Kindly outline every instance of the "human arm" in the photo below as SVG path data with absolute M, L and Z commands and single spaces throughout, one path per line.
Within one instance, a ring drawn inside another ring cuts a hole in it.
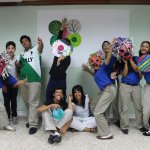
M 139 73 L 140 77 L 141 80 L 142 78 L 142 73 L 140 69 L 133 60 L 132 57 L 129 61 L 134 71 Z
M 94 71 L 93 73 L 86 64 L 82 64 L 82 70 L 87 72 L 93 76 L 94 75 Z
M 37 112 L 44 112 L 48 110 L 49 109 L 56 108 L 60 108 L 60 105 L 58 104 L 51 104 L 49 105 L 43 105 L 37 109 Z
M 57 65 L 58 67 L 61 63 L 66 57 L 64 56 L 60 56 L 59 58 L 58 56 Z
M 107 55 L 107 59 L 106 57 L 104 64 L 105 62 L 105 65 L 108 65 L 111 59 L 112 55 L 113 46 L 116 40 L 116 38 L 114 38 L 112 42 L 109 46 L 109 50 Z
M 7 86 L 5 85 L 3 85 L 2 90 L 4 93 L 7 93 Z
M 74 113 L 74 107 L 72 103 L 72 96 L 70 94 L 67 98 L 68 104 L 68 109 L 71 109 Z
M 104 63 L 106 64 L 104 65 L 108 65 L 110 61 L 112 54 L 112 45 L 109 46 L 109 51 L 107 57 L 108 58 L 106 58 Z
M 126 77 L 128 73 L 128 62 L 126 60 L 122 60 L 124 61 L 124 67 L 121 73 L 123 76 L 124 77 Z
M 67 29 L 67 19 L 65 18 L 63 19 L 62 20 L 62 24 L 60 30 L 58 34 L 57 39 L 62 39 L 63 37 L 63 32 L 65 29 L 66 27 Z
M 55 78 L 59 78 L 64 76 L 66 73 L 66 71 L 70 64 L 71 60 L 70 56 L 66 56 L 68 57 L 65 57 L 65 59 L 61 61 L 60 65 L 57 65 L 57 63 L 58 57 L 54 57 L 53 65 L 52 66 L 50 72 L 51 75 L 55 76 Z
M 38 47 L 37 48 L 39 53 L 42 53 L 44 45 L 43 46 L 43 42 L 41 38 L 39 36 L 38 38 Z

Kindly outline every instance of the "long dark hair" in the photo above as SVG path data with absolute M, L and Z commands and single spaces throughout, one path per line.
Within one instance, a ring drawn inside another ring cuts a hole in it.
M 83 89 L 81 85 L 77 85 L 73 87 L 72 90 L 72 94 L 73 98 L 72 102 L 76 104 L 76 105 L 80 105 L 79 104 L 77 100 L 74 95 L 76 91 L 82 92 L 81 93 L 81 105 L 84 109 L 85 105 L 85 95 Z
M 143 41 L 140 46 L 140 47 L 145 43 L 147 43 L 149 46 L 149 55 L 150 53 L 150 42 L 148 41 Z M 139 50 L 139 57 L 143 55 L 141 52 L 141 50 Z

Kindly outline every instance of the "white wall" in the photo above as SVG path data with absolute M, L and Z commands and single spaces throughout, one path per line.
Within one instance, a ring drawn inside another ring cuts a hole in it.
M 142 5 L 94 5 L 87 5 L 76 6 L 78 5 L 70 6 L 71 5 L 63 6 L 20 6 L 4 7 L 0 7 L 0 51 L 5 50 L 5 45 L 7 41 L 11 40 L 15 41 L 17 45 L 17 49 L 16 53 L 19 54 L 23 49 L 19 41 L 20 35 L 26 34 L 30 36 L 32 40 L 33 45 L 36 45 L 37 41 L 37 36 L 40 34 L 43 38 L 45 46 L 42 59 L 47 61 L 46 65 L 42 65 L 42 91 L 41 104 L 45 97 L 45 91 L 46 87 L 49 77 L 48 73 L 51 65 L 52 60 L 52 56 L 50 52 L 50 46 L 48 43 L 50 36 L 47 39 L 47 34 L 43 36 L 41 31 L 45 32 L 49 31 L 46 28 L 48 22 L 54 19 L 61 19 L 64 17 L 73 18 L 77 19 L 81 21 L 82 28 L 80 33 L 83 39 L 83 41 L 79 47 L 75 49 L 72 55 L 72 62 L 70 67 L 68 70 L 67 82 L 68 90 L 67 90 L 69 94 L 73 85 L 78 84 L 82 84 L 85 90 L 85 92 L 94 97 L 96 96 L 99 91 L 92 77 L 84 72 L 82 70 L 80 66 L 81 63 L 86 61 L 89 54 L 90 53 L 101 48 L 101 44 L 103 40 L 111 40 L 115 36 L 119 36 L 128 35 L 134 38 L 135 44 L 135 54 L 139 53 L 138 52 L 140 43 L 144 40 L 150 40 L 150 29 L 149 31 L 150 23 L 150 16 L 149 18 L 150 10 L 150 6 Z M 18 110 L 22 111 L 25 109 L 24 104 L 20 96 L 18 98 Z M 47 17 L 45 21 L 39 23 L 40 18 L 45 12 L 49 12 L 50 14 L 43 17 Z M 132 114 L 133 110 L 131 105 L 130 111 Z M 0 95 L 1 100 L 3 95 Z M 106 17 L 101 17 L 104 15 Z M 142 81 L 142 86 L 144 83 Z

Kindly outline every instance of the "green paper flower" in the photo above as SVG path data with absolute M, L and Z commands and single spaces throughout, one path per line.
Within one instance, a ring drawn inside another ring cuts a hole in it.
M 53 35 L 50 39 L 50 44 L 52 47 L 52 45 L 57 39 L 57 35 Z
M 81 36 L 77 33 L 73 33 L 75 34 L 69 34 L 68 38 L 70 41 L 73 47 L 76 47 L 80 45 L 81 41 Z
M 55 21 L 50 22 L 48 28 L 48 29 L 51 34 L 58 35 L 58 33 L 61 27 L 61 22 L 57 20 L 53 20 Z

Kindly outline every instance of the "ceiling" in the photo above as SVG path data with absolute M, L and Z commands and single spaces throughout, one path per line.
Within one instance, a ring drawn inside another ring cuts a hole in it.
M 150 0 L 0 0 L 0 6 L 8 6 L 25 5 L 76 5 L 81 4 L 79 5 L 86 4 L 118 4 L 116 5 L 121 4 L 128 4 L 135 5 L 135 4 L 139 5 L 143 4 L 148 5 L 150 4 Z

